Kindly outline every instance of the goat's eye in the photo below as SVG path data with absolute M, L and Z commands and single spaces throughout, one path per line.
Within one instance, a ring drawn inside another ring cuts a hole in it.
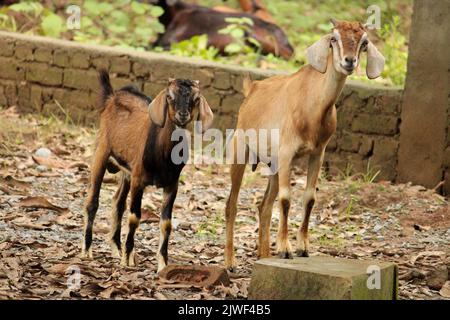
M 336 37 L 331 37 L 331 42 L 336 42 L 337 41 Z
M 361 46 L 363 48 L 367 47 L 368 43 L 368 40 L 364 40 Z

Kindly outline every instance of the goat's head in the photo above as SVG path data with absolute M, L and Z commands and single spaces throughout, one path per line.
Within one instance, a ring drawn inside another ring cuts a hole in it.
M 211 126 L 213 119 L 213 115 L 212 111 L 203 95 L 200 94 L 199 82 L 186 79 L 173 79 L 169 79 L 167 88 L 161 91 L 155 98 L 150 105 L 150 115 L 153 122 L 159 126 L 163 127 L 166 122 L 166 118 L 179 127 L 183 128 L 193 120 L 194 116 L 194 112 L 197 107 L 199 113 L 198 118 L 202 123 L 203 130 L 207 129 Z
M 383 56 L 368 38 L 365 26 L 358 22 L 337 21 L 333 19 L 331 21 L 333 25 L 332 33 L 327 35 L 308 48 L 307 55 L 309 61 L 312 67 L 322 73 L 326 72 L 327 66 L 328 52 L 330 47 L 332 48 L 333 60 L 333 64 L 336 71 L 349 76 L 358 66 L 360 62 L 360 56 L 361 52 L 367 52 L 367 63 L 366 72 L 369 79 L 373 79 L 379 77 L 384 67 L 385 60 Z

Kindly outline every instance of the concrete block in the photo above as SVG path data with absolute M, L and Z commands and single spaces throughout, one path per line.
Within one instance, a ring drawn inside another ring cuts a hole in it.
M 290 300 L 397 300 L 398 276 L 397 266 L 393 263 L 374 261 L 353 260 L 323 256 L 313 256 L 315 257 L 303 258 L 285 259 L 271 258 L 259 260 L 254 264 L 252 277 L 249 289 L 249 299 Z

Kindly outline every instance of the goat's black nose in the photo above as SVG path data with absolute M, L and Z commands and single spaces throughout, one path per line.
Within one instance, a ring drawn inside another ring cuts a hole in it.
M 347 56 L 346 58 L 345 56 L 345 60 L 348 65 L 353 65 L 356 61 L 356 57 Z

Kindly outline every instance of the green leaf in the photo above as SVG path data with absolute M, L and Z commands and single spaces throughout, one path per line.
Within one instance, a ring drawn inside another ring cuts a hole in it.
M 52 37 L 59 37 L 61 33 L 63 30 L 63 19 L 59 16 L 53 13 L 51 13 L 42 19 L 41 26 L 41 28 L 43 32 L 44 35 Z
M 224 50 L 228 53 L 231 54 L 239 53 L 241 51 L 242 47 L 238 44 L 234 43 L 230 43 L 230 44 L 226 46 Z
M 243 38 L 245 34 L 243 30 L 241 29 L 235 29 L 231 31 L 230 35 L 234 38 L 238 39 Z
M 155 18 L 157 18 L 164 14 L 164 10 L 161 7 L 157 6 L 152 6 L 151 10 L 150 11 L 150 15 Z
M 132 1 L 131 4 L 131 9 L 137 14 L 141 15 L 145 14 L 146 10 L 146 7 L 142 4 L 136 1 Z

